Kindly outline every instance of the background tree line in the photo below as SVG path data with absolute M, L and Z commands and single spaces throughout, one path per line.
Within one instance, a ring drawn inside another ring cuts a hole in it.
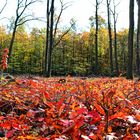
M 16 10 L 16 17 L 12 20 L 10 28 L 11 28 L 11 32 L 7 32 L 7 28 L 0 26 L 0 39 L 1 53 L 3 48 L 8 47 L 9 49 L 9 61 L 8 59 L 9 66 L 8 71 L 14 74 L 28 73 L 35 74 L 43 74 L 47 76 L 56 75 L 65 75 L 69 74 L 74 75 L 103 75 L 112 76 L 127 75 L 128 79 L 133 77 L 133 73 L 139 75 L 140 73 L 139 42 L 140 38 L 139 27 L 139 22 L 136 30 L 134 32 L 134 0 L 130 0 L 130 23 L 129 29 L 123 29 L 117 32 L 117 20 L 118 14 L 116 9 L 119 4 L 114 0 L 106 0 L 107 14 L 107 19 L 103 18 L 99 13 L 100 6 L 103 1 L 101 0 L 95 0 L 95 14 L 89 18 L 90 29 L 91 30 L 79 33 L 76 30 L 77 26 L 75 22 L 72 20 L 71 26 L 66 29 L 58 28 L 58 25 L 63 12 L 68 6 L 68 3 L 64 3 L 63 0 L 60 0 L 61 5 L 61 9 L 59 14 L 55 16 L 55 0 L 47 0 L 46 11 L 47 11 L 46 22 L 46 28 L 40 29 L 36 28 L 32 28 L 32 30 L 29 34 L 25 29 L 25 23 L 32 20 L 41 20 L 38 18 L 33 16 L 26 11 L 34 4 L 42 1 L 39 0 L 18 0 Z M 138 22 L 139 20 L 139 0 L 137 0 L 138 8 Z M 3 11 L 6 5 L 7 1 L 1 9 L 1 13 Z
M 91 25 L 90 32 L 77 33 L 73 30 L 69 31 L 57 46 L 53 49 L 52 58 L 52 75 L 64 75 L 68 74 L 79 75 L 85 75 L 94 74 L 95 66 L 95 54 L 94 49 L 95 43 L 94 41 L 95 27 Z M 29 35 L 25 30 L 24 26 L 20 26 L 17 30 L 11 60 L 9 64 L 9 71 L 15 73 L 19 74 L 24 73 L 39 74 L 43 74 L 44 69 L 45 65 L 45 45 L 46 29 L 41 29 L 33 28 Z M 99 40 L 98 47 L 99 45 L 98 56 L 99 65 L 98 69 L 98 73 L 104 75 L 110 75 L 109 53 L 108 30 L 106 26 L 105 20 L 100 16 L 99 35 Z M 127 47 L 128 29 L 124 29 L 117 33 L 118 37 L 118 58 L 119 68 L 120 72 L 124 74 L 126 72 L 127 52 Z M 2 49 L 8 46 L 11 38 L 11 33 L 7 33 L 5 28 L 2 25 L 0 28 L 0 43 L 2 47 L 0 48 L 2 53 Z M 66 31 L 59 31 L 60 36 Z M 59 36 L 54 39 L 59 39 Z M 135 71 L 136 69 L 136 63 L 135 65 Z

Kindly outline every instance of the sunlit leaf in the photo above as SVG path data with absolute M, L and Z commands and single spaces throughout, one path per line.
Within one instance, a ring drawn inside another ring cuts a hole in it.
M 103 115 L 105 115 L 105 113 L 102 107 L 95 102 L 94 101 L 94 105 L 99 113 Z

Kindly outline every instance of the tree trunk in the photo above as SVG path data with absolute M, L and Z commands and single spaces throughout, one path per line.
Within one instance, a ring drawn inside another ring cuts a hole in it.
M 117 36 L 116 25 L 117 21 L 116 16 L 116 10 L 115 1 L 113 1 L 114 3 L 114 10 L 113 14 L 114 24 L 114 49 L 115 63 L 116 73 L 115 73 L 117 77 L 119 74 L 118 62 L 118 58 L 117 47 Z
M 28 10 L 28 7 L 38 1 L 36 0 L 29 0 L 31 1 L 25 0 L 27 1 L 21 0 L 22 1 L 18 0 L 17 2 L 16 15 L 15 19 L 14 26 L 12 34 L 12 37 L 10 42 L 9 51 L 8 63 L 9 63 L 11 58 L 13 46 L 15 38 L 16 31 L 17 27 L 18 27 L 29 21 L 34 20 L 33 18 L 29 19 L 31 18 L 26 18 L 32 16 L 29 14 L 28 16 L 28 14 L 24 16 L 24 14 L 26 10 L 27 8 Z
M 47 16 L 46 14 L 47 18 L 47 25 L 46 29 L 47 27 L 46 32 L 46 45 L 45 58 L 45 69 L 44 74 L 47 75 L 48 68 L 48 64 L 49 50 L 49 40 L 50 26 L 50 10 L 49 6 L 50 4 L 50 0 L 47 0 Z
M 127 74 L 127 79 L 133 79 L 133 44 L 134 30 L 134 0 L 130 0 L 129 11 L 129 28 L 128 43 L 128 59 Z
M 137 44 L 136 48 L 137 46 L 136 51 L 136 63 L 137 69 L 137 73 L 140 77 L 140 55 L 139 57 L 140 53 L 140 1 L 138 0 L 137 0 L 138 6 L 138 16 L 137 29 Z
M 99 5 L 98 0 L 96 0 L 96 10 L 95 14 L 96 22 L 96 26 L 95 39 L 95 74 L 98 74 L 98 7 Z
M 119 74 L 118 62 L 118 58 L 117 47 L 117 38 L 116 27 L 116 23 L 114 23 L 114 48 L 115 62 L 116 72 L 116 76 L 120 75 Z
M 110 56 L 110 65 L 111 77 L 113 74 L 113 55 L 112 50 L 113 52 L 112 47 L 112 31 L 111 27 L 110 14 L 110 2 L 111 1 L 107 0 L 107 7 L 108 21 L 108 30 L 109 38 L 109 42 Z
M 8 57 L 9 55 L 8 59 L 8 63 L 10 63 L 10 61 L 12 53 L 13 46 L 15 38 L 17 26 L 17 24 L 18 18 L 15 22 L 14 27 L 12 34 L 12 37 L 10 41 L 9 52 Z
M 72 40 L 72 47 L 73 47 L 72 57 L 74 57 L 72 58 L 72 67 L 74 68 L 75 65 L 75 38 L 73 37 L 73 40 Z M 74 36 L 74 35 L 73 35 Z
M 53 31 L 53 27 L 54 23 L 53 25 L 54 21 L 54 0 L 52 0 L 50 14 L 51 14 L 50 17 L 51 15 L 50 19 L 51 17 L 50 22 L 50 32 L 49 37 L 50 35 L 49 46 L 49 51 L 48 52 L 49 54 L 48 57 L 49 55 L 48 60 L 48 66 L 47 73 L 47 77 L 50 77 L 51 75 L 52 60 L 52 52 L 54 44 Z

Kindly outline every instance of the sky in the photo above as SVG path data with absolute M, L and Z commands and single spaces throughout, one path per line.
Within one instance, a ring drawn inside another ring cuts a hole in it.
M 82 31 L 84 30 L 88 30 L 90 26 L 89 19 L 90 16 L 94 16 L 95 14 L 95 0 L 63 0 L 65 4 L 66 3 L 69 2 L 69 7 L 63 11 L 62 17 L 61 20 L 61 26 L 65 26 L 69 27 L 70 26 L 69 21 L 70 23 L 70 19 L 74 18 L 76 21 L 76 25 L 78 26 L 78 30 Z M 118 16 L 117 29 L 120 30 L 123 28 L 128 28 L 129 22 L 129 0 L 116 0 L 117 2 L 120 1 L 120 3 L 117 7 L 117 13 L 119 14 Z M 5 17 L 6 17 L 5 19 L 1 20 L 0 21 L 3 25 L 7 25 L 8 24 L 8 20 L 7 19 L 13 16 L 15 16 L 16 0 L 8 0 L 8 4 L 4 11 L 0 17 L 0 18 Z M 32 10 L 27 12 L 30 12 L 36 16 L 39 17 L 46 17 L 46 5 L 45 0 L 44 1 L 44 2 L 36 4 L 34 4 L 31 8 Z M 99 10 L 99 14 L 103 16 L 106 20 L 107 19 L 106 8 L 106 3 L 105 5 L 106 0 L 103 0 L 103 2 L 100 6 Z M 45 23 L 37 21 L 33 21 L 28 23 L 28 28 L 36 27 L 41 28 L 46 26 Z M 56 0 L 55 6 L 57 14 L 58 12 L 59 14 L 59 0 Z M 135 18 L 137 15 L 137 6 L 135 3 Z M 2 1 L 1 5 L 6 1 L 4 0 L 0 0 L 1 1 Z

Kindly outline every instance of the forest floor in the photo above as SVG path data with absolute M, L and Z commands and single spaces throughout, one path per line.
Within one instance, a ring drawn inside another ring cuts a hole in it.
M 106 139 L 111 140 L 111 139 L 126 140 L 140 140 L 140 81 L 136 80 L 127 80 L 124 78 L 74 78 L 70 77 L 62 78 L 50 78 L 32 77 L 28 78 L 22 77 L 16 77 L 16 80 L 6 81 L 4 78 L 1 82 L 0 87 L 0 139 L 3 140 L 71 140 L 102 140 Z

